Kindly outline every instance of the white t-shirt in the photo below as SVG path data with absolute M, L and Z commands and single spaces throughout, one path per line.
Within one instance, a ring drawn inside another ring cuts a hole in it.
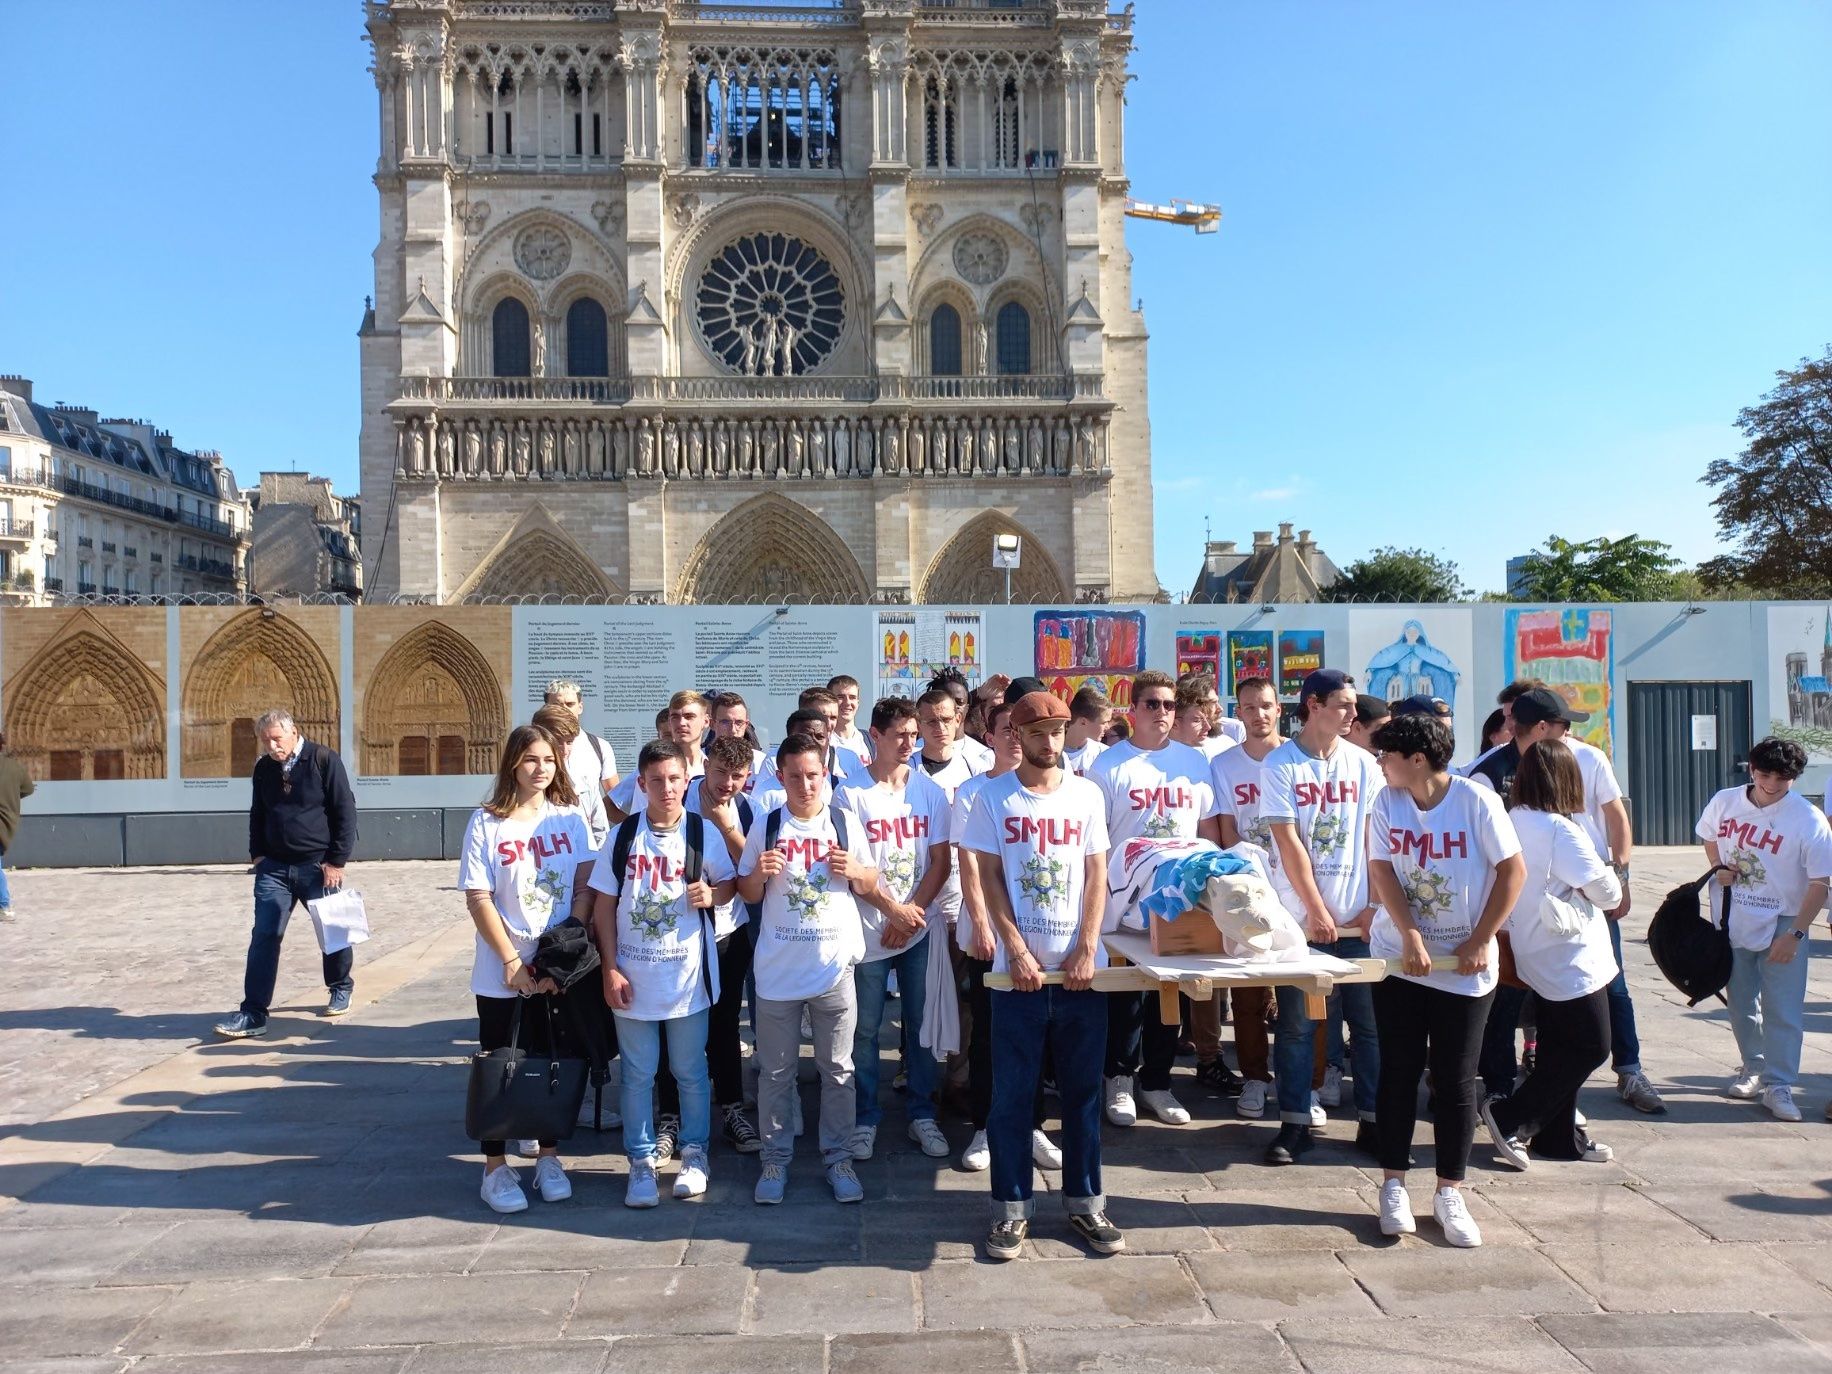
M 734 894 L 732 899 L 715 907 L 715 939 L 723 939 L 748 922 L 748 912 L 745 904 Z M 689 783 L 684 800 L 684 810 L 705 817 L 705 806 L 701 793 L 704 776 Z M 730 853 L 723 836 L 709 820 L 706 842 L 708 850 L 716 844 L 730 859 Z M 756 813 L 754 801 L 746 796 L 745 801 L 754 817 Z M 745 807 L 739 807 L 739 824 L 743 825 Z M 748 826 L 744 830 L 748 837 Z
M 639 788 L 640 779 L 637 772 L 633 771 L 622 779 L 609 795 L 611 804 L 627 815 L 645 808 L 646 802 Z M 687 776 L 690 781 L 705 774 L 703 750 L 697 761 L 687 765 Z
M 960 788 L 978 775 L 964 752 L 956 747 L 944 766 L 932 772 L 927 767 L 920 752 L 912 758 L 911 765 L 914 770 L 922 772 L 940 788 L 947 800 L 949 822 L 944 828 L 951 844 L 955 839 L 951 818 L 954 800 Z M 958 918 L 961 902 L 961 892 L 958 859 L 951 866 L 949 876 L 927 913 L 930 920 L 943 920 L 951 925 Z
M 1268 874 L 1275 874 L 1279 865 L 1279 856 L 1268 825 L 1261 813 L 1264 760 L 1256 760 L 1243 748 L 1232 748 L 1215 755 L 1210 766 L 1219 814 L 1233 818 L 1240 839 L 1266 850 Z
M 1496 793 L 1470 780 L 1453 776 L 1446 796 L 1428 812 L 1422 812 L 1408 791 L 1384 787 L 1374 802 L 1371 858 L 1390 861 L 1430 955 L 1448 956 L 1474 933 L 1493 885 L 1495 865 L 1521 852 L 1521 845 Z M 1465 996 L 1480 997 L 1497 985 L 1497 955 L 1491 947 L 1488 969 L 1481 974 L 1461 975 L 1454 968 L 1421 976 L 1394 974 Z M 1396 959 L 1404 953 L 1399 934 L 1385 908 L 1380 908 L 1373 921 L 1369 948 L 1374 957 Z
M 992 749 L 970 736 L 963 735 L 956 743 L 956 749 L 965 753 L 970 765 L 977 772 L 986 772 L 992 769 L 997 759 Z
M 1094 763 L 1108 747 L 1099 738 L 1091 738 L 1078 747 L 1065 749 L 1063 756 L 1063 763 L 1070 771 L 1079 776 L 1086 776 Z
M 532 957 L 540 934 L 570 916 L 577 868 L 594 857 L 585 817 L 577 807 L 555 807 L 544 802 L 542 810 L 533 820 L 501 819 L 481 807 L 474 811 L 467 827 L 458 878 L 460 892 L 488 891 L 517 953 L 525 961 Z M 513 997 L 503 975 L 503 966 L 495 951 L 478 932 L 471 989 L 476 996 Z
M 833 877 L 826 861 L 828 845 L 838 840 L 829 809 L 824 805 L 812 820 L 800 820 L 784 809 L 778 841 L 787 861 L 784 870 L 766 883 L 753 966 L 757 996 L 768 1000 L 793 1001 L 816 997 L 828 991 L 865 956 L 861 909 L 847 881 Z M 769 812 L 757 811 L 738 868 L 740 878 L 755 871 L 763 849 Z M 861 827 L 848 823 L 847 852 L 859 866 L 871 863 Z
M 1223 716 L 1219 721 L 1220 737 L 1226 739 L 1236 745 L 1244 743 L 1246 738 L 1246 732 L 1244 723 L 1235 717 Z M 1212 745 L 1217 741 L 1212 739 L 1208 742 Z
M 1573 754 L 1579 766 L 1584 792 L 1585 810 L 1573 818 L 1586 833 L 1597 853 L 1606 861 L 1610 855 L 1603 808 L 1625 796 L 1607 754 L 1588 743 L 1567 733 L 1563 741 Z
M 1016 925 L 1044 971 L 1060 969 L 1075 942 L 1081 921 L 1087 855 L 1105 852 L 1110 848 L 1103 794 L 1094 783 L 1065 772 L 1057 789 L 1045 795 L 1023 788 L 1017 770 L 986 782 L 970 805 L 962 841 L 963 847 L 1001 859 L 1005 889 Z M 992 972 L 1010 971 L 1004 942 L 996 941 Z M 1104 945 L 1096 940 L 1095 968 L 1108 965 Z
M 604 785 L 617 775 L 616 759 L 612 745 L 604 739 L 582 732 L 575 737 L 568 750 L 567 765 L 569 776 L 575 788 L 583 792 L 590 788 L 601 800 L 604 794 Z M 592 746 L 595 739 L 597 743 L 597 750 Z M 602 762 L 597 751 L 602 750 Z
M 1605 915 L 1594 912 L 1575 938 L 1555 935 L 1540 913 L 1541 899 L 1548 890 L 1562 897 L 1569 891 L 1593 886 L 1592 902 L 1601 904 L 1608 891 L 1620 892 L 1613 873 L 1575 818 L 1517 806 L 1508 813 L 1519 841 L 1527 875 L 1522 895 L 1506 924 L 1519 977 L 1536 993 L 1551 1001 L 1570 1001 L 1608 986 L 1618 970 Z
M 1377 795 L 1383 790 L 1383 781 L 1372 755 L 1341 740 L 1327 759 L 1311 757 L 1294 738 L 1287 740 L 1266 757 L 1261 766 L 1260 813 L 1265 822 L 1294 821 L 1299 840 L 1309 855 L 1314 881 L 1328 911 L 1338 923 L 1351 923 L 1369 904 L 1367 825 Z M 1274 865 L 1274 886 L 1286 908 L 1302 925 L 1308 916 L 1280 861 Z
M 703 975 L 705 924 L 699 913 L 686 905 L 686 819 L 665 831 L 654 830 L 646 813 L 639 815 L 623 874 L 614 872 L 613 854 L 619 825 L 598 853 L 589 885 L 616 898 L 617 968 L 630 980 L 633 992 L 631 1007 L 617 1014 L 644 1021 L 662 1021 L 692 1015 L 712 1005 Z M 715 827 L 705 823 L 701 878 L 712 886 L 736 876 L 727 847 Z M 713 995 L 717 995 L 717 958 L 712 959 Z
M 1811 881 L 1832 876 L 1832 831 L 1824 814 L 1792 789 L 1770 808 L 1757 807 L 1749 796 L 1749 789 L 1741 786 L 1718 791 L 1707 805 L 1695 830 L 1700 839 L 1716 843 L 1721 862 L 1734 869 L 1729 926 L 1731 943 L 1740 949 L 1759 950 L 1769 949 L 1783 922 L 1796 918 Z
M 949 811 L 946 794 L 917 768 L 912 768 L 902 789 L 875 782 L 869 774 L 838 789 L 834 803 L 844 808 L 863 830 L 873 866 L 880 870 L 880 887 L 901 902 L 908 902 L 928 872 L 933 847 L 948 841 Z M 883 947 L 884 913 L 865 902 L 858 903 L 865 934 L 864 962 L 876 961 L 901 952 Z M 907 948 L 927 937 L 927 926 L 902 948 Z
M 1199 823 L 1217 812 L 1209 762 L 1192 746 L 1171 742 L 1148 752 L 1129 740 L 1112 746 L 1100 755 L 1086 777 L 1101 789 L 1105 802 L 1108 837 L 1115 852 L 1128 841 L 1138 837 L 1195 839 Z M 1124 891 L 1110 893 L 1105 919 L 1109 928 L 1116 926 L 1128 906 Z
M 869 764 L 872 754 L 869 737 L 858 726 L 855 719 L 855 725 L 849 731 L 833 734 L 831 741 L 834 745 L 846 748 L 864 764 Z

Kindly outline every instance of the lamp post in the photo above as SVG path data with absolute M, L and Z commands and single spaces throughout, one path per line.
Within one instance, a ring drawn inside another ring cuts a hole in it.
M 993 541 L 992 566 L 1004 571 L 1004 601 L 1006 605 L 1011 605 L 1011 571 L 1021 566 L 1021 536 L 1014 534 L 996 534 Z

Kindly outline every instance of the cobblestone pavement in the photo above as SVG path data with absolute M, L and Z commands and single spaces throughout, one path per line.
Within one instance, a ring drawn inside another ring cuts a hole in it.
M 390 913 L 358 967 L 358 1007 L 346 1021 L 288 1018 L 286 1038 L 240 1045 L 194 1044 L 208 1017 L 232 1005 L 240 958 L 242 878 L 233 872 L 21 875 L 27 926 L 0 933 L 0 949 L 22 967 L 28 941 L 60 971 L 101 966 L 68 991 L 53 976 L 21 979 L 0 1001 L 0 1055 L 12 1071 L 43 1052 L 98 1086 L 78 1103 L 50 1092 L 39 1066 L 4 1081 L 11 1136 L 1 1141 L 0 1254 L 0 1368 L 88 1370 L 360 1370 L 931 1371 L 938 1368 L 1044 1371 L 1714 1370 L 1832 1370 L 1832 1129 L 1820 1115 L 1832 1078 L 1832 984 L 1823 937 L 1809 1001 L 1803 1124 L 1787 1125 L 1718 1095 L 1735 1057 L 1721 1009 L 1687 1011 L 1654 972 L 1638 939 L 1629 951 L 1647 1066 L 1669 1100 L 1667 1117 L 1636 1116 L 1600 1075 L 1583 1104 L 1617 1160 L 1502 1171 L 1479 1139 L 1471 1189 L 1485 1248 L 1450 1251 L 1430 1221 L 1398 1243 L 1377 1234 L 1373 1174 L 1349 1148 L 1353 1123 L 1338 1117 L 1303 1165 L 1273 1172 L 1256 1162 L 1273 1126 L 1236 1120 L 1178 1067 L 1177 1086 L 1196 1121 L 1107 1132 L 1105 1184 L 1131 1253 L 1102 1261 L 1080 1251 L 1045 1191 L 1027 1259 L 999 1266 L 974 1257 L 986 1221 L 985 1180 L 915 1151 L 892 1104 L 859 1208 L 833 1204 L 805 1139 L 782 1208 L 750 1204 L 755 1165 L 715 1144 L 713 1189 L 705 1200 L 626 1212 L 616 1134 L 570 1142 L 575 1199 L 498 1219 L 476 1200 L 477 1165 L 458 1128 L 472 1020 L 466 982 L 470 937 L 453 915 L 448 865 L 376 865 L 362 885 Z M 1642 854 L 1630 929 L 1640 932 L 1663 890 L 1700 867 L 1690 851 Z M 282 995 L 309 1011 L 318 994 L 308 938 L 289 949 Z M 213 938 L 180 954 L 166 929 L 192 930 L 204 909 Z M 1414 1174 L 1414 1204 L 1427 1202 L 1429 1173 Z M 966 1124 L 944 1122 L 958 1151 Z M 112 901 L 132 910 L 97 923 Z

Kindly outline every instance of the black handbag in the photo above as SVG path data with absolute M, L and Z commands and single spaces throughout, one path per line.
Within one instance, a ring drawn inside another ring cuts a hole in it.
M 558 1057 L 551 1000 L 544 996 L 540 999 L 548 1019 L 550 1055 L 533 1056 L 519 1046 L 523 1012 L 529 998 L 518 998 L 512 1017 L 509 1047 L 475 1054 L 471 1059 L 465 1118 L 466 1135 L 475 1140 L 565 1140 L 573 1134 L 585 1091 L 589 1067 L 586 1059 Z

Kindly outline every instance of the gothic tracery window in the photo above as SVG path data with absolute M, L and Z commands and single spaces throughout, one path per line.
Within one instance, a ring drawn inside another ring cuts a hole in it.
M 1031 318 L 1028 310 L 1017 301 L 1009 301 L 998 310 L 996 318 L 996 350 L 997 372 L 1002 375 L 1023 375 L 1031 372 Z
M 959 313 L 952 305 L 942 304 L 934 309 L 929 318 L 929 373 L 938 376 L 960 376 L 963 372 L 961 319 Z
M 529 314 L 526 307 L 518 298 L 506 297 L 496 305 L 492 314 L 492 370 L 495 377 L 528 377 L 532 375 Z
M 567 375 L 574 377 L 607 377 L 609 372 L 608 326 L 606 312 L 599 302 L 589 297 L 582 297 L 572 303 L 565 316 Z

